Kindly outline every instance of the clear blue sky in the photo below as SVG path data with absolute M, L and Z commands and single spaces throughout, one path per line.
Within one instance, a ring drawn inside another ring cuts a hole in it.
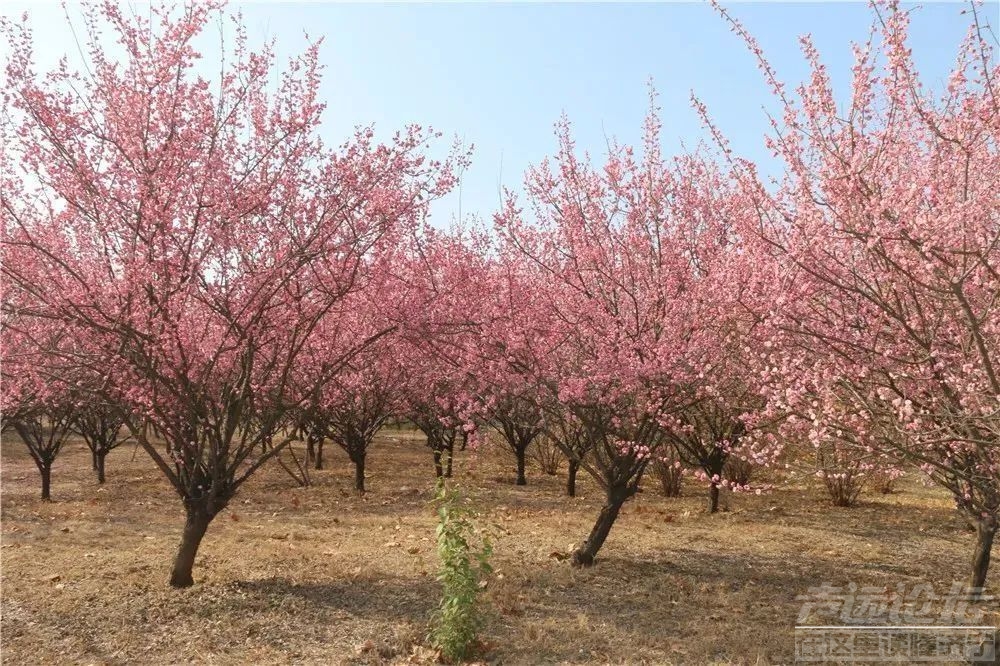
M 774 168 L 761 144 L 768 124 L 762 107 L 774 108 L 762 78 L 741 41 L 707 5 L 690 3 L 621 4 L 466 3 L 462 4 L 360 4 L 257 2 L 231 5 L 243 11 L 252 39 L 276 38 L 280 55 L 300 51 L 303 33 L 325 37 L 322 55 L 326 68 L 322 94 L 328 104 L 325 133 L 332 140 L 343 138 L 356 124 L 374 123 L 381 134 L 411 122 L 428 124 L 476 145 L 472 166 L 462 181 L 462 213 L 489 217 L 498 204 L 497 184 L 518 188 L 525 168 L 554 150 L 553 124 L 564 110 L 574 124 L 579 146 L 599 156 L 604 150 L 604 135 L 635 141 L 647 108 L 646 83 L 652 77 L 663 109 L 665 150 L 696 144 L 705 136 L 688 97 L 693 90 L 704 102 L 737 151 Z M 811 32 L 839 90 L 845 94 L 852 60 L 850 42 L 865 39 L 872 14 L 865 3 L 733 3 L 727 8 L 753 31 L 786 84 L 798 83 L 807 74 L 796 38 Z M 927 84 L 941 86 L 969 23 L 961 3 L 925 3 L 915 10 L 910 42 Z M 0 2 L 0 13 L 29 11 L 43 59 L 68 48 L 61 8 L 54 4 L 30 5 Z M 459 212 L 457 195 L 439 203 L 433 215 L 440 225 Z M 988 0 L 981 12 L 994 26 L 1000 25 L 1000 1 Z

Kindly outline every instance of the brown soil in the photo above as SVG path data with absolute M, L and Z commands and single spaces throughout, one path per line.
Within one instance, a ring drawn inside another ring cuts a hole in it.
M 428 618 L 438 599 L 430 453 L 417 438 L 403 436 L 377 440 L 368 463 L 369 493 L 361 499 L 352 492 L 353 469 L 339 448 L 327 446 L 327 470 L 312 472 L 314 487 L 298 489 L 279 467 L 269 465 L 246 485 L 228 510 L 213 522 L 199 552 L 193 589 L 173 590 L 165 584 L 183 523 L 180 502 L 143 452 L 126 445 L 108 457 L 108 484 L 98 487 L 83 443 L 72 441 L 54 466 L 51 503 L 40 502 L 38 474 L 16 438 L 6 440 L 2 454 L 2 657 L 5 664 L 244 664 L 332 664 L 429 663 L 434 657 L 424 646 Z M 793 626 L 807 588 L 825 583 L 888 586 L 928 581 L 940 590 L 965 577 L 973 539 L 943 493 L 909 479 L 895 495 L 864 496 L 859 507 L 831 508 L 817 488 L 792 484 L 764 496 L 739 495 L 729 498 L 730 511 L 707 516 L 703 490 L 690 483 L 681 499 L 656 496 L 654 484 L 628 504 L 593 568 L 576 571 L 560 558 L 587 535 L 601 503 L 600 491 L 582 471 L 576 500 L 562 496 L 564 476 L 547 476 L 529 466 L 529 486 L 515 487 L 512 461 L 492 452 L 458 454 L 456 480 L 496 537 L 493 575 L 484 594 L 490 608 L 481 659 L 502 664 L 575 663 L 785 664 L 793 660 Z M 997 624 L 1000 614 L 991 606 L 984 623 Z

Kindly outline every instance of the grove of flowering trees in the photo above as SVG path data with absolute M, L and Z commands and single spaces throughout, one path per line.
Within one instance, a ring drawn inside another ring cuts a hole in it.
M 451 164 L 432 161 L 424 153 L 431 134 L 412 126 L 382 145 L 364 128 L 338 149 L 327 148 L 317 136 L 322 106 L 316 95 L 319 78 L 316 45 L 288 63 L 276 90 L 271 90 L 273 54 L 249 51 L 242 29 L 218 82 L 207 81 L 193 70 L 200 56 L 191 43 L 218 11 L 208 5 L 190 5 L 178 13 L 155 10 L 152 21 L 125 19 L 112 4 L 86 9 L 91 32 L 87 75 L 64 68 L 44 77 L 35 74 L 29 33 L 19 23 L 3 25 L 14 54 L 6 68 L 5 104 L 12 115 L 3 128 L 2 185 L 3 190 L 5 307 L 15 308 L 19 328 L 30 330 L 29 318 L 64 328 L 64 336 L 86 336 L 81 350 L 46 342 L 42 350 L 70 366 L 78 362 L 101 368 L 100 389 L 128 411 L 127 426 L 180 496 L 187 520 L 170 583 L 191 586 L 194 555 L 209 524 L 251 475 L 292 440 L 291 418 L 317 391 L 383 332 L 330 325 L 351 314 L 352 296 L 385 269 L 381 252 L 393 250 L 425 213 L 428 202 L 452 187 Z M 337 332 L 323 341 L 324 359 L 309 374 L 296 372 L 304 350 L 328 329 Z M 110 24 L 124 52 L 123 62 L 111 62 L 101 48 L 96 23 Z M 57 401 L 59 382 L 32 381 L 31 401 Z M 13 412 L 13 427 L 20 430 L 26 422 Z M 5 381 L 5 387 L 20 387 L 17 378 Z
M 775 259 L 790 276 L 772 308 L 787 342 L 774 365 L 783 378 L 786 408 L 800 417 L 814 443 L 835 439 L 853 446 L 858 457 L 877 451 L 922 468 L 931 479 L 948 490 L 977 533 L 970 586 L 984 585 L 1000 509 L 1000 309 L 1000 99 L 1000 70 L 973 7 L 974 20 L 943 92 L 928 90 L 920 80 L 906 41 L 908 14 L 894 6 L 876 13 L 882 46 L 858 45 L 849 102 L 838 109 L 826 70 L 808 38 L 801 42 L 812 76 L 791 95 L 779 81 L 756 42 L 736 20 L 731 22 L 753 51 L 784 112 L 770 145 L 787 166 L 779 189 L 765 187 L 750 164 L 740 163 L 734 168 L 758 215 L 762 238 L 773 248 Z
M 452 477 L 457 452 L 490 432 L 514 454 L 514 483 L 527 485 L 526 461 L 533 442 L 559 447 L 568 462 L 567 495 L 574 495 L 578 469 L 600 486 L 604 505 L 572 556 L 573 565 L 592 566 L 626 502 L 645 487 L 679 492 L 682 472 L 702 481 L 713 514 L 724 489 L 750 490 L 749 470 L 774 466 L 791 443 L 812 448 L 839 489 L 848 473 L 920 471 L 948 492 L 976 532 L 969 586 L 984 586 L 1000 512 L 1000 69 L 976 15 L 944 90 L 925 87 L 907 50 L 907 14 L 894 5 L 876 7 L 872 39 L 858 47 L 849 96 L 839 102 L 814 46 L 802 39 L 811 77 L 794 91 L 783 85 L 752 36 L 724 10 L 719 10 L 756 58 L 781 110 L 767 144 L 786 168 L 774 183 L 732 150 L 706 106 L 694 101 L 710 140 L 695 151 L 665 156 L 655 92 L 638 147 L 613 142 L 599 159 L 578 150 L 568 118 L 556 124 L 554 156 L 527 170 L 522 189 L 507 191 L 490 224 L 443 230 L 426 222 L 434 201 L 453 189 L 470 155 L 458 144 L 438 160 L 438 134 L 412 125 L 380 142 L 373 128 L 360 128 L 339 147 L 321 141 L 319 44 L 277 68 L 272 49 L 254 50 L 238 21 L 229 50 L 207 70 L 195 43 L 224 10 L 202 3 L 127 17 L 111 4 L 86 8 L 86 67 L 37 71 L 29 29 L 17 20 L 0 23 L 12 54 L 6 66 L 0 144 L 3 303 L 2 426 L 22 440 L 41 473 L 43 499 L 49 499 L 54 458 L 74 432 L 86 442 L 101 483 L 107 453 L 124 441 L 135 440 L 181 498 L 186 522 L 169 583 L 192 586 L 195 555 L 207 528 L 251 476 L 299 438 L 339 446 L 353 465 L 356 491 L 366 492 L 366 454 L 386 421 L 406 418 L 426 436 L 429 476 Z M 116 56 L 109 55 L 104 28 L 114 36 Z

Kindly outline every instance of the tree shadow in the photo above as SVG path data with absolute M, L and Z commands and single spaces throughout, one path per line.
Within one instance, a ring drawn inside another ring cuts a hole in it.
M 913 568 L 898 558 L 878 563 L 849 562 L 842 553 L 819 556 L 809 553 L 781 556 L 733 551 L 709 552 L 695 548 L 665 547 L 661 555 L 647 559 L 624 558 L 611 554 L 600 556 L 594 567 L 575 571 L 564 563 L 524 569 L 508 588 L 498 590 L 493 601 L 504 618 L 491 626 L 492 638 L 516 651 L 507 655 L 515 661 L 522 656 L 562 662 L 579 662 L 586 653 L 589 659 L 612 658 L 632 642 L 644 654 L 662 654 L 665 660 L 698 663 L 704 660 L 741 663 L 754 654 L 763 663 L 792 661 L 794 650 L 794 628 L 810 590 L 826 584 L 846 589 L 851 582 L 860 588 L 895 589 L 897 584 L 931 583 L 937 591 L 947 591 L 964 563 L 950 560 Z M 520 647 L 516 639 L 530 634 L 540 621 L 548 623 L 546 636 Z M 699 646 L 702 654 L 673 655 L 671 651 L 678 644 Z M 544 591 L 536 596 L 522 594 L 526 590 Z M 604 645 L 611 640 L 619 643 L 613 648 Z
M 372 619 L 403 620 L 417 622 L 426 621 L 435 606 L 440 595 L 439 585 L 430 577 L 404 577 L 369 571 L 366 575 L 348 579 L 298 582 L 282 577 L 275 577 L 253 580 L 238 580 L 231 583 L 234 587 L 263 601 L 280 603 L 281 598 L 293 598 L 320 609 L 338 611 Z

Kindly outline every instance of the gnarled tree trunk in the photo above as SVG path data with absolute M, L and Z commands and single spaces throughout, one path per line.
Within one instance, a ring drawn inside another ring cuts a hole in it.
M 571 459 L 568 462 L 568 475 L 566 489 L 567 495 L 570 497 L 575 497 L 576 491 L 576 479 L 579 466 L 579 462 Z
M 317 438 L 315 446 L 315 470 L 323 470 L 323 452 L 324 438 Z
M 355 466 L 355 488 L 360 494 L 364 494 L 366 490 L 365 485 L 365 453 L 361 452 L 353 457 L 353 461 Z
M 991 557 L 991 549 L 998 526 L 996 518 L 986 517 L 978 520 L 976 524 L 976 531 L 977 535 L 974 553 L 972 561 L 972 569 L 970 581 L 970 588 L 979 589 L 985 587 L 987 575 Z
M 709 512 L 714 514 L 718 512 L 719 507 L 720 489 L 716 483 L 711 483 L 709 493 Z
M 623 484 L 608 488 L 606 502 L 601 511 L 596 522 L 587 539 L 572 555 L 572 564 L 577 567 L 590 566 L 594 563 L 597 553 L 603 545 L 624 503 L 632 493 Z
M 97 474 L 98 484 L 105 484 L 105 463 L 107 451 L 102 451 L 94 454 L 95 460 L 95 469 Z
M 170 586 L 178 588 L 189 587 L 193 585 L 193 568 L 196 554 L 200 544 L 213 517 L 202 507 L 196 507 L 188 510 L 184 529 L 180 546 L 175 559 L 170 579 Z
M 41 500 L 50 501 L 51 470 L 52 462 L 44 461 L 38 464 L 41 477 Z
M 527 485 L 525 473 L 526 459 L 526 447 L 522 448 L 519 448 L 515 451 L 517 460 L 517 472 L 516 485 L 522 486 Z

